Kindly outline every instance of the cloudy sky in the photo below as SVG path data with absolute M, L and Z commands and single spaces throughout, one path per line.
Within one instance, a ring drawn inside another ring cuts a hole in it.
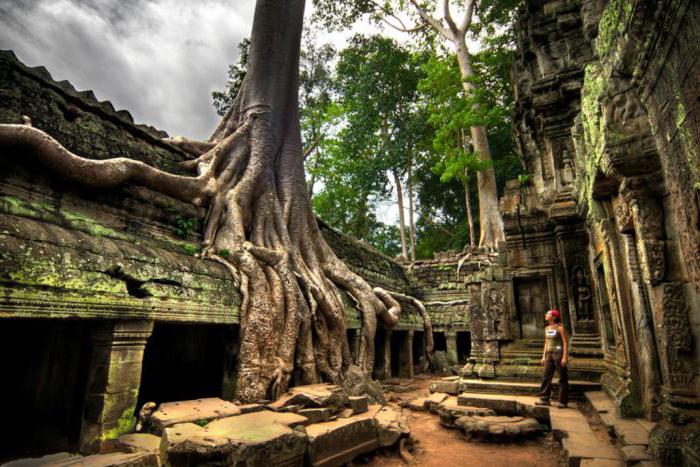
M 180 134 L 196 138 L 207 138 L 218 120 L 212 106 L 211 91 L 223 89 L 226 81 L 227 65 L 238 59 L 236 46 L 242 37 L 250 34 L 255 0 L 19 0 L 0 0 L 0 49 L 12 49 L 24 63 L 31 66 L 44 65 L 57 80 L 67 79 L 79 90 L 92 89 L 100 100 L 111 100 L 116 108 L 129 110 L 137 122 L 150 124 L 174 135 Z

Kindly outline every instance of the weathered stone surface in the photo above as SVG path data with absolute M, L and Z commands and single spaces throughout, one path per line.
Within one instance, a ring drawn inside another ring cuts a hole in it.
M 436 381 L 431 384 L 429 388 L 431 393 L 445 393 L 456 396 L 459 392 L 458 390 L 459 382 L 458 377 L 457 379 Z
M 360 414 L 366 412 L 368 409 L 369 402 L 367 396 L 349 396 L 348 399 L 351 407 L 355 414 Z
M 463 393 L 458 396 L 458 405 L 483 407 L 492 409 L 499 414 L 512 415 L 516 415 L 518 411 L 515 398 L 488 394 L 483 394 Z
M 408 403 L 408 408 L 411 410 L 415 411 L 422 412 L 427 410 L 427 398 L 418 398 Z
M 437 406 L 437 412 L 440 418 L 440 424 L 448 428 L 459 428 L 455 424 L 456 419 L 465 416 L 482 416 L 497 415 L 492 409 L 468 406 L 459 406 L 456 397 L 450 397 Z
M 394 445 L 401 437 L 410 435 L 410 429 L 406 417 L 399 411 L 388 406 L 384 406 L 376 415 L 374 419 L 376 425 L 378 441 L 380 446 L 385 447 Z
M 562 446 L 567 455 L 570 467 L 577 465 L 584 459 L 604 459 L 621 462 L 621 457 L 618 451 L 611 445 L 599 440 L 593 432 L 584 433 L 582 432 L 572 432 L 562 439 Z
M 127 452 L 137 452 L 141 451 L 154 452 L 158 453 L 160 446 L 161 438 L 152 434 L 144 433 L 131 433 L 120 436 L 117 441 L 117 448 L 122 451 Z
M 614 430 L 616 435 L 623 445 L 648 445 L 649 432 L 645 428 L 645 427 L 633 420 L 618 419 L 614 423 Z
M 306 442 L 304 433 L 293 428 L 307 424 L 308 420 L 304 417 L 293 413 L 280 413 L 268 411 L 260 411 L 216 420 L 203 427 L 190 423 L 177 425 L 165 429 L 161 443 L 161 459 L 165 465 L 196 465 L 206 463 L 222 463 L 230 465 L 240 461 L 246 465 L 281 464 L 293 466 L 302 465 Z
M 426 399 L 427 409 L 432 413 L 437 413 L 437 408 L 439 404 L 449 397 L 449 395 L 445 393 L 433 393 Z
M 458 418 L 455 422 L 456 426 L 463 430 L 466 435 L 484 437 L 495 439 L 511 439 L 521 437 L 525 437 L 541 433 L 542 427 L 536 419 L 520 417 L 496 416 L 465 416 Z
M 308 419 L 310 424 L 318 423 L 328 421 L 331 416 L 330 409 L 326 408 L 309 408 L 307 409 L 300 409 L 297 414 L 305 417 Z
M 215 419 L 239 415 L 242 411 L 233 403 L 216 398 L 205 398 L 186 401 L 170 402 L 161 404 L 151 417 L 151 424 L 155 431 L 159 433 L 165 428 L 180 423 L 201 423 Z
M 621 451 L 623 460 L 629 464 L 633 464 L 637 462 L 646 460 L 649 461 L 654 461 L 653 457 L 648 451 L 646 445 L 631 445 L 622 447 Z
M 264 405 L 260 404 L 252 403 L 248 404 L 244 404 L 238 406 L 241 412 L 241 414 L 245 414 L 255 412 L 261 411 L 265 409 Z
M 231 448 L 228 438 L 224 436 L 208 434 L 203 427 L 192 423 L 182 423 L 163 429 L 160 448 L 160 458 L 165 466 L 180 466 L 210 463 L 218 463 L 223 464 L 227 458 Z
M 158 467 L 158 462 L 157 455 L 152 452 L 140 452 L 136 453 L 116 453 L 86 456 L 73 455 L 66 453 L 61 453 L 44 456 L 39 458 L 23 459 L 9 462 L 2 465 L 14 467 L 67 466 L 104 467 Z
M 308 459 L 311 466 L 316 467 L 327 467 L 340 466 L 352 461 L 358 455 L 369 452 L 379 447 L 374 419 L 374 415 L 379 410 L 375 405 L 374 409 L 355 417 L 320 423 L 308 426 L 306 430 L 308 441 Z
M 580 463 L 580 467 L 621 467 L 624 465 L 621 461 L 617 461 L 608 459 L 582 459 Z
M 314 385 L 295 386 L 277 400 L 267 405 L 271 410 L 280 411 L 285 409 L 292 405 L 296 405 L 305 408 L 311 408 L 326 407 L 334 411 L 338 410 L 348 404 L 348 397 L 340 386 L 327 384 L 312 384 Z
M 346 408 L 337 413 L 337 418 L 349 418 L 353 416 L 354 415 L 354 411 L 350 408 Z

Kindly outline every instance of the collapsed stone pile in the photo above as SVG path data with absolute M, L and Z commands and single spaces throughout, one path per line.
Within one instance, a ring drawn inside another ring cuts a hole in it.
M 221 466 L 248 466 L 271 465 L 329 467 L 344 465 L 360 455 L 382 448 L 396 445 L 410 434 L 408 423 L 401 411 L 386 405 L 370 404 L 366 396 L 349 396 L 338 386 L 322 384 L 295 387 L 273 403 L 239 405 L 216 398 L 162 403 L 143 424 L 148 433 L 134 433 L 121 436 L 115 446 L 121 453 L 82 457 L 63 453 L 36 459 L 29 459 L 11 462 L 8 466 L 69 465 L 114 466 L 185 466 L 198 465 Z
M 542 411 L 534 413 L 538 408 L 530 407 L 531 413 L 522 413 L 521 407 L 513 401 L 499 401 L 490 407 L 477 406 L 467 395 L 458 395 L 458 378 L 445 378 L 430 385 L 431 395 L 427 397 L 416 399 L 406 404 L 409 409 L 415 411 L 427 411 L 439 416 L 441 425 L 447 428 L 460 430 L 469 438 L 474 437 L 487 440 L 502 441 L 512 441 L 537 435 L 543 432 L 542 421 L 546 420 L 546 414 Z

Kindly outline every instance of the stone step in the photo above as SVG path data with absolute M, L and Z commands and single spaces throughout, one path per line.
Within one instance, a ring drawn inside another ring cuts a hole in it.
M 473 392 L 496 393 L 523 395 L 535 395 L 539 393 L 540 388 L 540 384 L 535 382 L 526 381 L 491 380 L 471 379 L 461 379 L 459 385 L 460 392 Z M 569 399 L 584 399 L 584 392 L 591 391 L 600 389 L 600 383 L 581 380 L 569 380 Z M 553 379 L 553 394 L 557 394 L 558 389 L 558 379 Z
M 606 427 L 611 435 L 616 437 L 622 446 L 648 446 L 648 441 L 649 435 L 655 424 L 654 422 L 644 419 L 637 418 L 633 419 L 621 418 L 617 415 L 614 402 L 604 391 L 591 391 L 585 393 L 585 398 L 592 406 L 600 420 Z

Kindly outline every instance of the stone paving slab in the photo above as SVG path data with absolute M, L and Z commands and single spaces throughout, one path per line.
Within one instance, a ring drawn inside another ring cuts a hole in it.
M 430 395 L 426 400 L 426 406 L 428 410 L 432 413 L 436 413 L 438 405 L 442 402 L 449 397 L 449 394 L 437 392 Z
M 370 417 L 359 417 L 348 418 L 311 425 L 306 430 L 309 445 L 307 452 L 310 465 L 314 467 L 329 467 L 347 464 L 360 454 L 371 452 L 379 447 L 374 421 Z
M 151 452 L 158 452 L 161 441 L 161 437 L 147 433 L 131 433 L 120 436 L 117 441 L 117 449 L 124 452 L 138 452 L 142 451 Z
M 607 459 L 582 459 L 579 467 L 623 467 L 626 465 L 621 461 L 611 460 Z
M 615 434 L 620 441 L 624 446 L 631 445 L 648 445 L 648 441 L 649 433 L 646 428 L 635 420 L 625 419 L 617 419 L 613 425 Z
M 570 432 L 562 440 L 562 446 L 567 455 L 569 466 L 574 467 L 580 464 L 583 459 L 605 459 L 621 462 L 621 455 L 615 447 L 598 439 L 592 431 L 588 433 Z
M 152 415 L 151 420 L 151 424 L 154 430 L 158 435 L 164 428 L 181 423 L 194 423 L 233 416 L 241 414 L 240 408 L 231 402 L 225 401 L 219 398 L 205 398 L 192 400 L 162 403 Z
M 423 412 L 427 410 L 426 405 L 427 407 L 427 398 L 419 398 L 409 402 L 408 407 L 410 410 L 414 411 Z
M 591 405 L 599 414 L 606 413 L 615 413 L 615 407 L 614 403 L 607 394 L 603 391 L 589 391 L 585 393 L 585 397 Z
M 592 431 L 585 416 L 577 410 L 567 409 L 561 409 L 551 408 L 549 413 L 552 432 L 553 431 L 556 438 L 561 439 L 568 433 L 576 432 L 579 433 L 591 433 Z
M 584 395 L 597 412 L 599 417 L 608 430 L 617 437 L 623 446 L 632 445 L 648 445 L 648 440 L 649 434 L 655 425 L 655 423 L 644 419 L 624 419 L 617 416 L 614 403 L 610 397 L 603 391 L 597 391 L 593 392 L 588 392 Z
M 65 453 L 52 454 L 38 458 L 23 459 L 9 462 L 2 465 L 13 467 L 25 467 L 54 466 L 59 467 L 74 466 L 97 467 L 158 467 L 158 458 L 155 453 L 142 451 L 137 453 L 116 453 L 86 456 L 87 457 Z
M 647 451 L 647 447 L 644 445 L 631 445 L 622 447 L 622 456 L 625 462 L 629 464 L 633 464 L 642 461 L 653 461 L 654 459 L 652 455 Z

